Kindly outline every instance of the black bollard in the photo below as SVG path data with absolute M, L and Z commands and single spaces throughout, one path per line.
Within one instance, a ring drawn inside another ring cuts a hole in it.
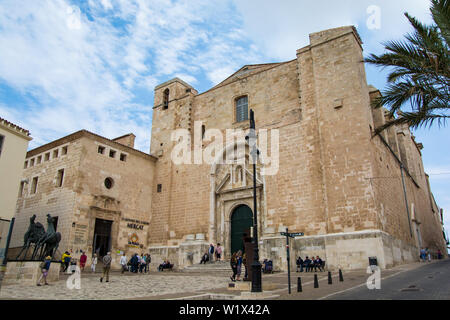
M 314 277 L 314 288 L 319 288 L 319 286 L 317 274 L 315 274 Z
M 328 273 L 328 284 L 331 285 L 332 283 L 332 278 L 330 270 Z
M 339 269 L 339 281 L 342 282 L 344 281 L 341 269 Z
M 302 288 L 301 277 L 298 277 L 298 281 L 297 292 L 302 292 Z

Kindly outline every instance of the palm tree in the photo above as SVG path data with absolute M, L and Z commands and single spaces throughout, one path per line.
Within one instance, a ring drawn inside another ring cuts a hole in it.
M 450 39 L 450 0 L 432 0 L 430 9 L 434 24 L 430 25 L 425 25 L 407 13 L 404 14 L 415 30 L 404 36 L 407 41 L 389 41 L 383 44 L 388 52 L 378 56 L 372 53 L 365 62 L 385 68 L 389 68 L 388 85 L 382 96 L 374 101 L 373 108 L 379 108 L 384 106 L 389 109 L 390 120 L 375 130 L 375 135 L 394 125 L 401 124 L 406 124 L 412 128 L 417 128 L 423 125 L 430 126 L 437 120 L 439 126 L 445 123 L 446 119 L 450 117 L 449 97 L 450 69 L 449 47 Z M 409 101 L 412 110 L 403 111 Z

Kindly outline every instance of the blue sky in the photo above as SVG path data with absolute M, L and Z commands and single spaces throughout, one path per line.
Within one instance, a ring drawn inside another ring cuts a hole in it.
M 81 129 L 86 129 L 110 138 L 133 132 L 136 136 L 136 147 L 145 152 L 149 151 L 153 97 L 153 87 L 174 77 L 180 77 L 202 93 L 221 81 L 245 64 L 251 64 L 286 61 L 295 58 L 296 50 L 308 44 L 308 34 L 329 28 L 355 24 L 362 38 L 365 54 L 383 52 L 381 42 L 392 39 L 400 39 L 410 28 L 402 13 L 406 11 L 426 22 L 431 22 L 428 0 L 359 0 L 324 1 L 288 0 L 279 1 L 257 0 L 190 0 L 182 1 L 160 0 L 54 0 L 30 1 L 2 0 L 0 4 L 0 116 L 29 130 L 33 138 L 30 149 Z M 450 209 L 450 197 L 447 193 L 450 181 L 450 152 L 447 143 L 450 132 L 449 127 L 415 130 L 417 141 L 424 143 L 423 158 L 426 171 L 430 174 L 431 186 L 438 204 L 448 213 Z M 368 82 L 381 89 L 386 85 L 386 73 L 368 65 L 366 69 Z M 370 28 L 367 22 L 372 21 L 374 4 L 379 10 L 380 28 Z M 450 231 L 450 219 L 446 216 L 446 226 Z

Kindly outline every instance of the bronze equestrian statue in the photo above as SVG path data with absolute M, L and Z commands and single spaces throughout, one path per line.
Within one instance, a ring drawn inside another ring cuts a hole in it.
M 32 257 L 32 261 L 36 258 L 41 261 L 44 257 L 49 256 L 53 259 L 53 257 L 57 250 L 61 239 L 61 234 L 55 231 L 54 222 L 53 218 L 47 213 L 47 224 L 48 222 L 47 232 L 41 236 L 36 245 Z M 40 253 L 38 253 L 40 249 Z
M 44 227 L 41 223 L 37 222 L 35 224 L 36 215 L 33 215 L 30 219 L 30 224 L 28 229 L 24 236 L 24 244 L 20 252 L 16 258 L 18 261 L 20 257 L 24 251 L 23 259 L 26 259 L 28 251 L 31 245 L 32 244 L 37 245 L 38 241 L 42 238 L 45 233 L 45 231 Z

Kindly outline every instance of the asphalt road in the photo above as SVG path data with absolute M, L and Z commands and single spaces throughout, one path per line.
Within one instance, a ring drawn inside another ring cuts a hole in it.
M 450 259 L 446 259 L 435 263 L 425 263 L 420 267 L 409 271 L 405 271 L 383 279 L 383 272 L 381 272 L 381 288 L 369 290 L 367 286 L 365 285 L 343 292 L 332 295 L 324 299 L 341 300 L 450 300 Z

